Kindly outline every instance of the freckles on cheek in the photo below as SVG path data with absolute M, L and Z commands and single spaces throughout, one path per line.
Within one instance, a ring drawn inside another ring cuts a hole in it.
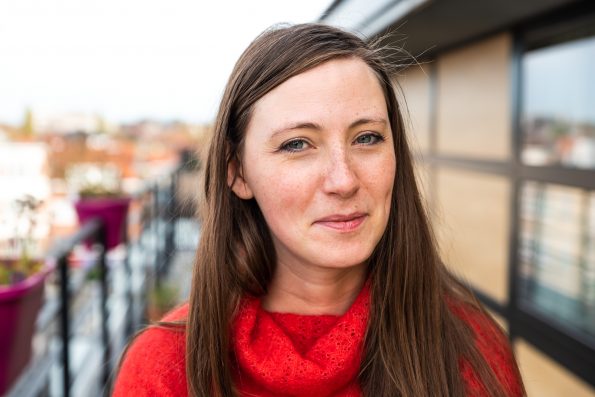
M 309 217 L 312 211 L 312 201 L 319 186 L 317 179 L 319 172 L 314 161 L 308 164 L 301 162 L 294 161 L 292 162 L 271 162 L 259 167 L 260 173 L 252 177 L 255 189 L 254 193 L 256 200 L 270 227 L 274 228 L 283 227 L 301 227 L 305 223 L 309 223 Z
M 295 209 L 296 206 L 299 206 L 299 189 L 296 189 L 291 183 L 287 183 L 282 181 L 270 180 L 265 179 L 259 187 L 256 198 L 262 212 L 266 214 L 270 221 L 272 221 L 290 216 L 291 211 Z
M 283 183 L 275 186 L 276 190 L 274 194 L 274 198 L 276 201 L 280 211 L 290 212 L 303 204 L 302 194 L 303 194 L 301 187 L 298 185 L 290 183 Z

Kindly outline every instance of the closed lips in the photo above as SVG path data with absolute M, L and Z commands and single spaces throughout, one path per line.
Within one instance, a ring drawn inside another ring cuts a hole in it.
M 367 216 L 367 214 L 363 213 L 355 213 L 347 215 L 333 215 L 319 219 L 313 223 L 317 224 L 342 231 L 349 231 L 354 230 L 363 223 Z

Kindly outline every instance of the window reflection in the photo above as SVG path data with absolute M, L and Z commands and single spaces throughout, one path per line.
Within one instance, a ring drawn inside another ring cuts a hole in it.
M 530 182 L 525 184 L 522 190 L 521 210 L 520 253 L 520 297 L 522 303 L 562 324 L 577 329 L 595 338 L 595 193 L 568 187 Z
M 522 160 L 527 165 L 560 165 L 581 168 L 595 168 L 595 73 L 595 36 L 531 51 L 525 54 L 522 62 L 523 74 L 523 114 L 522 121 L 523 137 Z

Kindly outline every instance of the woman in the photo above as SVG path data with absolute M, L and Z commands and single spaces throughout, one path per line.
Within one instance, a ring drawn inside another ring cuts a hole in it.
M 194 269 L 190 302 L 166 316 L 169 327 L 153 327 L 141 334 L 126 354 L 115 387 L 115 395 L 272 396 L 517 396 L 525 394 L 516 363 L 504 335 L 468 291 L 450 275 L 441 264 L 416 184 L 401 114 L 386 65 L 379 50 L 355 36 L 332 27 L 313 23 L 267 30 L 252 43 L 237 62 L 223 97 L 205 170 L 205 205 L 201 240 Z

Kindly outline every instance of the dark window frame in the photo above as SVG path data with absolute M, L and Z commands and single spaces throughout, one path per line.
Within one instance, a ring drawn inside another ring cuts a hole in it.
M 513 139 L 515 146 L 514 155 L 515 169 L 519 172 L 514 175 L 516 188 L 514 204 L 515 208 L 510 220 L 516 225 L 510 239 L 514 238 L 514 247 L 511 246 L 509 269 L 510 293 L 509 298 L 510 314 L 509 323 L 513 331 L 512 338 L 520 337 L 533 345 L 595 388 L 595 343 L 593 339 L 558 324 L 520 301 L 518 296 L 520 226 L 520 189 L 523 183 L 535 181 L 539 182 L 580 188 L 591 191 L 595 190 L 595 170 L 566 167 L 559 165 L 535 166 L 523 165 L 520 159 L 523 139 L 521 121 L 523 101 L 522 92 L 523 78 L 522 63 L 524 54 L 528 51 L 543 48 L 581 38 L 595 36 L 595 23 L 586 29 L 585 21 L 595 21 L 595 6 L 585 2 L 547 16 L 536 21 L 519 27 L 513 31 L 514 47 L 512 55 L 513 96 L 512 100 L 513 112 Z
M 428 151 L 422 154 L 419 160 L 427 164 L 432 171 L 431 178 L 435 178 L 435 170 L 441 168 L 461 169 L 502 176 L 510 182 L 509 248 L 508 257 L 508 302 L 503 305 L 481 291 L 471 288 L 486 307 L 503 318 L 507 323 L 511 343 L 520 338 L 527 342 L 595 388 L 595 343 L 578 332 L 560 326 L 520 302 L 518 294 L 519 282 L 520 196 L 524 182 L 539 182 L 580 188 L 595 192 L 595 170 L 565 167 L 560 165 L 532 166 L 523 164 L 521 160 L 522 134 L 520 121 L 522 112 L 522 57 L 526 51 L 595 35 L 595 24 L 585 29 L 585 21 L 595 21 L 595 2 L 583 1 L 520 24 L 507 31 L 512 34 L 512 52 L 510 61 L 511 81 L 511 144 L 510 158 L 505 160 L 490 160 L 472 159 L 461 156 L 444 156 L 437 153 L 436 109 L 438 104 L 436 92 L 437 76 L 435 63 L 430 63 L 430 139 Z M 464 46 L 482 38 L 476 38 L 448 48 L 446 52 Z M 431 187 L 430 200 L 434 200 L 436 193 Z M 440 55 L 445 51 L 440 51 L 436 56 Z

